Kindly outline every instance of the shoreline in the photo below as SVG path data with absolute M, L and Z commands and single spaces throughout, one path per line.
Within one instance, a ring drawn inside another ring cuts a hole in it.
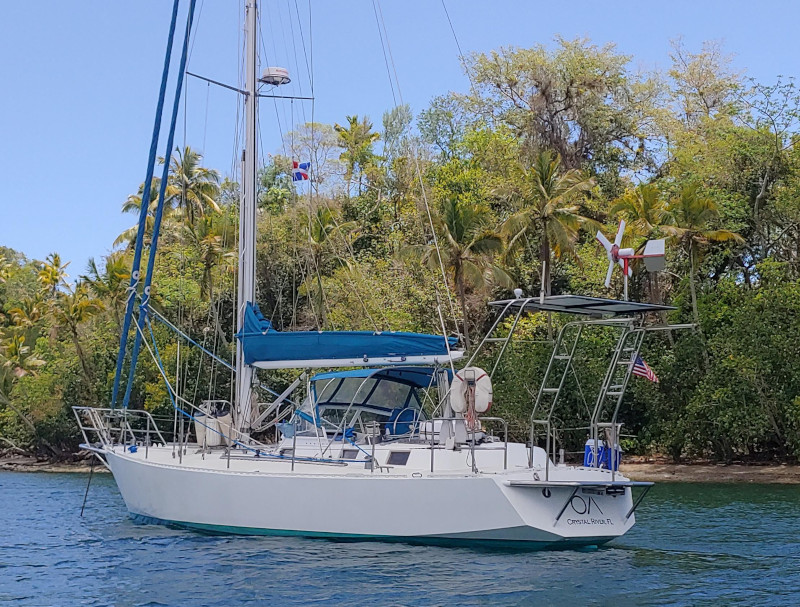
M 36 472 L 49 473 L 89 473 L 92 467 L 91 460 L 87 459 L 82 461 L 74 462 L 67 461 L 63 462 L 53 462 L 46 460 L 39 460 L 38 458 L 29 456 L 7 456 L 5 457 L 0 457 L 0 471 L 36 473 Z M 109 473 L 108 469 L 98 461 L 95 461 L 94 468 L 94 473 Z
M 680 483 L 742 483 L 765 484 L 800 484 L 800 466 L 787 464 L 728 464 L 698 463 L 681 464 L 663 463 L 627 463 L 623 461 L 619 470 L 632 480 L 641 481 Z
M 687 463 L 683 464 L 661 463 L 623 462 L 620 472 L 632 480 L 643 481 L 678 483 L 725 483 L 800 484 L 800 465 L 778 464 L 756 464 L 752 465 L 740 464 Z M 89 473 L 91 469 L 91 460 L 76 462 L 59 462 L 41 461 L 34 457 L 16 456 L 0 457 L 0 471 L 23 472 L 68 473 Z M 94 468 L 95 473 L 109 473 L 105 467 L 96 462 Z

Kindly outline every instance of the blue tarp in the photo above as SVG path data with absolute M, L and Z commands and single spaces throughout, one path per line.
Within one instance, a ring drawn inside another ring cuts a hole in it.
M 340 331 L 311 331 L 277 332 L 263 315 L 256 304 L 248 302 L 245 312 L 243 328 L 237 335 L 242 344 L 246 365 L 261 362 L 366 358 L 425 356 L 447 356 L 448 350 L 444 337 L 434 335 L 400 332 Z M 451 348 L 456 345 L 457 339 L 452 337 L 447 339 Z

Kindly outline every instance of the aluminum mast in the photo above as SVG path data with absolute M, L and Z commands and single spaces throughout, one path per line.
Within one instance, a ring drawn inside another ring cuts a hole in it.
M 255 243 L 257 148 L 256 140 L 257 118 L 257 17 L 258 11 L 257 0 L 246 0 L 246 89 L 245 104 L 246 126 L 245 148 L 242 159 L 242 180 L 240 202 L 239 231 L 239 257 L 237 311 L 237 332 L 242 330 L 245 309 L 248 302 L 255 300 Z M 238 433 L 249 434 L 251 421 L 253 368 L 245 364 L 241 341 L 237 340 L 236 353 L 236 366 L 235 427 Z M 237 434 L 237 438 L 242 438 L 241 434 Z

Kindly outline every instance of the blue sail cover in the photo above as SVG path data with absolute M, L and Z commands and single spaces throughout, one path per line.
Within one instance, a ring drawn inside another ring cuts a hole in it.
M 333 331 L 308 331 L 280 332 L 275 330 L 259 309 L 257 304 L 248 302 L 245 312 L 242 330 L 236 335 L 242 345 L 245 363 L 251 365 L 262 363 L 290 363 L 295 360 L 305 362 L 314 360 L 335 361 L 348 361 L 347 367 L 358 363 L 349 362 L 357 358 L 367 364 L 370 359 L 396 358 L 398 363 L 408 358 L 425 356 L 448 358 L 448 348 L 444 337 L 435 335 L 401 332 Z M 456 345 L 457 339 L 451 336 L 447 340 L 451 349 Z

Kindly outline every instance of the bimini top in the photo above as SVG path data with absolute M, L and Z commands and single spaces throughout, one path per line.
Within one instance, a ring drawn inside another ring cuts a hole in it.
M 341 378 L 364 378 L 385 379 L 411 385 L 420 388 L 425 388 L 437 385 L 436 376 L 437 367 L 421 366 L 419 367 L 392 367 L 380 369 L 360 369 L 322 373 L 311 377 L 311 381 L 325 380 Z M 451 370 L 447 369 L 448 376 L 452 376 Z
M 639 314 L 650 312 L 676 310 L 671 306 L 600 298 L 575 295 L 557 295 L 545 297 L 542 302 L 539 297 L 503 300 L 490 302 L 491 306 L 504 308 L 510 305 L 510 309 L 519 310 L 521 306 L 526 310 L 534 311 L 538 310 L 592 316 L 615 316 Z
M 242 329 L 236 336 L 241 342 L 245 363 L 264 369 L 289 368 L 305 368 L 431 364 L 440 364 L 461 358 L 464 352 L 448 350 L 456 345 L 457 339 L 434 335 L 400 332 L 338 331 L 276 331 L 263 315 L 256 304 L 248 302 Z

